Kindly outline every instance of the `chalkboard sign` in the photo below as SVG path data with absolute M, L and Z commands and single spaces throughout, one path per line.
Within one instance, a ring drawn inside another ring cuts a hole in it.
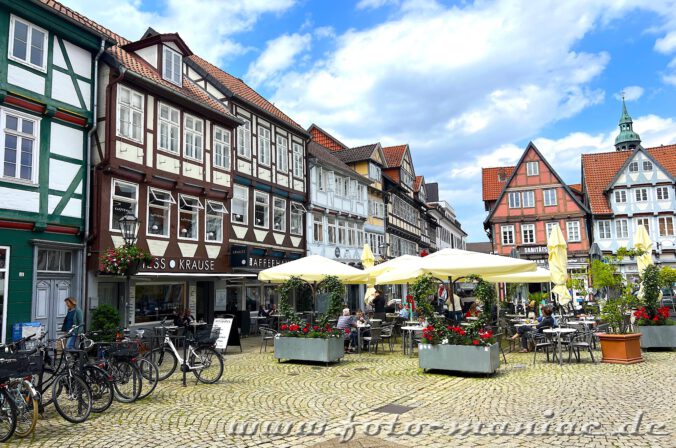
M 220 350 L 226 350 L 228 343 L 234 318 L 215 318 L 213 322 L 213 327 L 219 329 L 219 336 L 216 342 L 216 348 Z

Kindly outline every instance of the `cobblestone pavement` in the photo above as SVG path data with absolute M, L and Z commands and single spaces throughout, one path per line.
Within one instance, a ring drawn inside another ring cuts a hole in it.
M 224 379 L 217 385 L 196 384 L 194 377 L 188 376 L 188 387 L 181 387 L 180 373 L 161 383 L 151 398 L 131 404 L 116 403 L 104 414 L 94 416 L 81 425 L 68 424 L 49 407 L 32 438 L 24 441 L 12 440 L 10 446 L 72 446 L 105 447 L 117 446 L 162 447 L 184 446 L 341 447 L 553 446 L 588 447 L 676 447 L 675 396 L 676 352 L 645 352 L 645 363 L 627 366 L 584 363 L 559 366 L 547 363 L 541 357 L 533 367 L 531 354 L 507 354 L 508 362 L 492 377 L 465 377 L 423 372 L 417 368 L 417 358 L 404 357 L 400 350 L 390 353 L 347 355 L 341 363 L 330 366 L 277 362 L 270 351 L 259 354 L 257 338 L 244 339 L 244 354 L 230 348 L 226 357 Z M 403 406 L 398 414 L 376 411 L 388 403 Z M 509 424 L 504 433 L 497 424 Z

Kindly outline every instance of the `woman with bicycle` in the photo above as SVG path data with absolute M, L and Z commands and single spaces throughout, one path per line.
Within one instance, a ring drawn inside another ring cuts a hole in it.
M 68 309 L 68 311 L 65 317 L 61 330 L 65 332 L 70 331 L 72 327 L 77 327 L 66 343 L 66 348 L 73 349 L 75 346 L 78 336 L 82 330 L 81 326 L 83 323 L 83 314 L 81 309 L 77 305 L 76 299 L 71 296 L 64 300 Z

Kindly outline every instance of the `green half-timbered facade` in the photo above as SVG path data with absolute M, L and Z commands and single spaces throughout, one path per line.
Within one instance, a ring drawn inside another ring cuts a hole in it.
M 2 309 L 2 338 L 11 335 L 12 324 L 20 322 L 41 321 L 52 336 L 58 329 L 65 313 L 64 297 L 72 296 L 81 299 L 83 253 L 82 248 L 85 231 L 88 152 L 88 131 L 92 128 L 95 91 L 95 59 L 102 47 L 111 43 L 69 16 L 65 9 L 57 9 L 40 1 L 22 1 L 0 0 L 0 305 Z

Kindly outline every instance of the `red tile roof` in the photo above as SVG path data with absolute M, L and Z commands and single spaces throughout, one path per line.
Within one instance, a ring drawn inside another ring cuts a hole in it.
M 118 44 L 123 45 L 129 42 L 129 41 L 108 29 L 75 11 L 54 0 L 39 0 L 43 5 L 64 16 L 68 19 L 72 20 L 95 32 L 95 33 L 103 35 L 117 42 Z
M 394 182 L 398 184 L 401 182 L 400 179 L 399 168 L 394 168 L 396 169 L 383 169 L 382 173 L 387 177 L 388 177 Z
M 633 151 L 614 151 L 612 152 L 602 153 L 582 154 L 582 161 L 583 181 L 585 185 L 590 207 L 593 214 L 613 214 L 604 192 L 615 177 L 622 166 Z M 652 148 L 647 148 L 648 153 L 672 176 L 676 177 L 676 144 Z
M 582 194 L 582 188 L 581 184 L 569 184 L 568 187 L 574 192 L 578 194 Z
M 493 201 L 497 200 L 505 185 L 515 168 L 514 166 L 508 166 L 504 167 L 496 167 L 482 168 L 482 185 L 483 201 Z
M 416 176 L 413 186 L 413 188 L 414 192 L 418 192 L 423 179 L 423 176 Z
M 408 145 L 397 145 L 399 146 L 384 147 L 383 152 L 385 156 L 386 162 L 388 167 L 393 168 L 397 168 L 401 166 L 404 154 Z
M 315 124 L 312 124 L 308 130 L 312 137 L 312 140 L 321 145 L 333 151 L 340 151 L 345 150 L 349 148 L 337 139 L 327 132 Z

